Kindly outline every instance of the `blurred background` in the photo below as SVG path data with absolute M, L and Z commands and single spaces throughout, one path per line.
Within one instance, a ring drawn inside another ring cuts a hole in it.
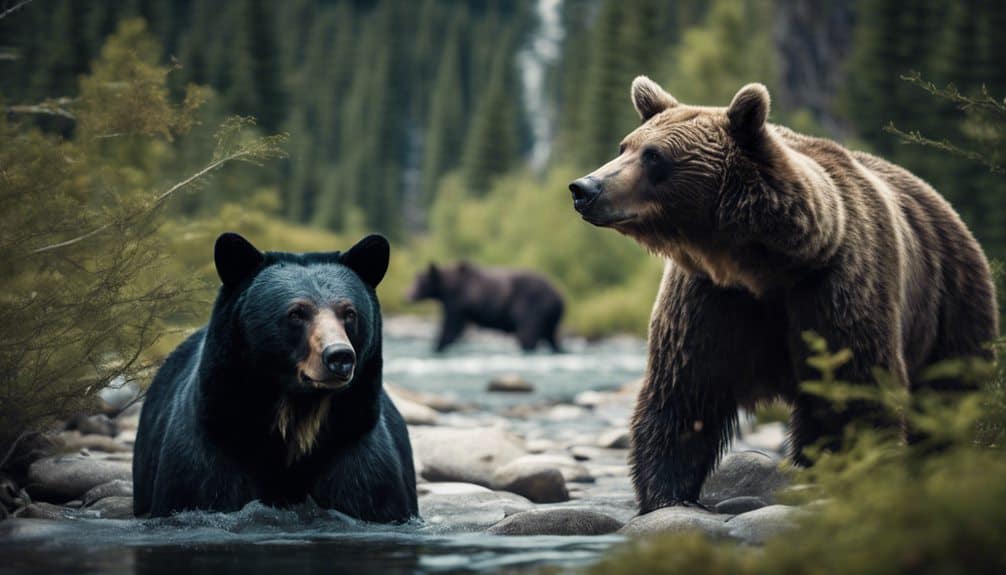
M 194 326 L 204 322 L 217 284 L 211 256 L 213 239 L 224 230 L 240 231 L 265 250 L 342 250 L 371 230 L 392 238 L 394 262 L 379 292 L 386 314 L 435 312 L 433 305 L 406 304 L 407 285 L 428 263 L 458 260 L 528 268 L 550 276 L 567 298 L 565 331 L 593 338 L 619 333 L 644 335 L 662 263 L 617 234 L 584 224 L 571 209 L 566 183 L 614 156 L 621 137 L 639 123 L 628 97 L 631 78 L 646 73 L 687 103 L 725 105 L 744 82 L 763 81 L 773 94 L 773 121 L 882 155 L 930 181 L 963 216 L 992 258 L 1006 258 L 1006 198 L 1001 170 L 1006 4 L 992 0 L 712 0 L 532 0 L 492 1 L 292 0 L 287 2 L 186 0 L 4 0 L 0 2 L 0 101 L 5 109 L 0 144 L 0 258 L 5 273 L 2 311 L 4 385 L 15 390 L 0 408 L 12 422 L 65 413 L 80 403 L 79 395 L 64 393 L 152 366 Z M 45 399 L 34 414 L 21 399 L 27 392 Z

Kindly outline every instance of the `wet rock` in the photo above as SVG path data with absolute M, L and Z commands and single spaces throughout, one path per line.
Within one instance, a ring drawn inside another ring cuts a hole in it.
M 442 413 L 448 413 L 465 410 L 467 406 L 452 398 L 436 394 L 417 391 L 399 386 L 385 381 L 384 388 L 389 392 L 399 397 L 428 407 Z
M 531 509 L 534 505 L 525 498 L 509 493 L 487 491 L 459 494 L 432 494 L 419 497 L 419 511 L 426 524 L 436 531 L 461 531 L 484 530 L 502 520 L 507 516 Z
M 770 538 L 793 527 L 800 508 L 783 505 L 771 505 L 733 517 L 725 523 L 728 534 L 732 537 L 754 544 L 762 544 Z
M 611 429 L 601 434 L 598 439 L 598 446 L 603 448 L 614 449 L 628 449 L 630 446 L 630 438 L 629 429 Z
M 92 434 L 82 435 L 78 430 L 60 432 L 57 436 L 57 440 L 65 451 L 79 451 L 83 449 L 108 452 L 130 452 L 131 448 L 111 437 L 104 435 L 98 435 Z
M 685 507 L 666 507 L 631 519 L 618 533 L 629 535 L 646 535 L 658 533 L 668 533 L 699 532 L 714 537 L 721 537 L 726 534 L 725 521 L 729 516 L 710 513 L 701 509 Z
M 90 510 L 98 512 L 101 518 L 108 519 L 126 519 L 133 518 L 133 498 L 130 496 L 113 496 L 100 499 L 87 508 Z
M 521 495 L 536 503 L 548 503 L 565 501 L 569 499 L 569 495 L 563 475 L 559 468 L 547 462 L 530 459 L 531 456 L 517 459 L 497 469 L 492 478 L 492 485 L 494 489 L 506 491 Z
M 408 425 L 436 425 L 439 415 L 436 411 L 429 407 L 401 396 L 389 389 L 387 391 L 388 395 Z
M 133 485 L 132 481 L 118 479 L 97 486 L 87 491 L 83 496 L 81 505 L 85 507 L 89 506 L 96 501 L 110 497 L 132 497 L 133 493 Z
M 569 456 L 561 454 L 530 454 L 519 457 L 508 465 L 520 463 L 555 467 L 560 471 L 567 482 L 586 483 L 590 483 L 595 480 L 586 466 Z
M 413 448 L 422 469 L 422 477 L 430 481 L 455 481 L 490 486 L 496 469 L 523 455 L 524 451 L 517 439 L 495 427 L 465 429 L 436 427 L 432 428 L 414 428 L 410 431 Z
M 39 499 L 60 502 L 80 498 L 87 491 L 97 486 L 117 479 L 124 480 L 131 480 L 131 464 L 127 462 L 111 461 L 77 455 L 47 457 L 37 460 L 29 467 L 27 489 L 34 499 Z
M 117 414 L 129 406 L 140 395 L 140 387 L 134 382 L 127 382 L 121 378 L 117 378 L 98 393 L 102 406 L 102 410 L 105 414 L 112 415 Z
M 623 523 L 605 514 L 583 508 L 554 508 L 550 509 L 534 509 L 512 515 L 491 527 L 487 532 L 498 535 L 601 535 L 615 532 L 622 527 Z
M 67 422 L 66 430 L 77 430 L 82 435 L 99 435 L 107 437 L 113 437 L 119 432 L 116 423 L 104 414 L 100 414 L 91 416 L 79 415 Z
M 134 437 L 139 424 L 139 405 L 135 414 L 123 414 L 117 417 L 115 421 L 120 432 L 120 435 L 128 430 L 134 432 Z
M 555 444 L 552 440 L 538 438 L 526 441 L 526 449 L 529 453 L 536 454 L 544 453 L 555 448 Z
M 760 498 L 748 496 L 739 496 L 722 501 L 716 504 L 714 509 L 717 513 L 734 515 L 746 513 L 767 506 L 766 502 Z
M 424 495 L 461 495 L 473 493 L 490 493 L 493 491 L 485 487 L 477 484 L 457 482 L 428 482 L 417 485 L 417 494 L 421 496 Z
M 534 385 L 515 374 L 507 374 L 501 375 L 491 380 L 488 385 L 487 390 L 491 392 L 524 393 L 529 393 L 534 391 Z
M 561 404 L 553 407 L 546 413 L 546 418 L 552 421 L 571 421 L 583 418 L 588 416 L 588 412 L 583 408 L 575 405 L 567 404 Z
M 706 481 L 701 492 L 700 499 L 704 504 L 711 506 L 728 499 L 741 496 L 759 497 L 767 502 L 773 501 L 774 493 L 788 484 L 789 477 L 772 458 L 759 452 L 747 451 L 748 452 L 731 453 L 724 458 L 719 467 Z
M 58 520 L 73 518 L 73 510 L 60 505 L 43 502 L 36 502 L 28 505 L 17 514 L 18 517 L 29 519 L 39 519 Z

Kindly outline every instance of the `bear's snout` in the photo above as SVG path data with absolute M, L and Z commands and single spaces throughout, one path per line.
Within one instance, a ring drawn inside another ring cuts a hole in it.
M 338 343 L 326 347 L 323 352 L 322 357 L 324 365 L 332 377 L 343 380 L 347 380 L 351 379 L 354 371 L 356 357 L 353 348 L 346 344 Z
M 597 198 L 601 192 L 601 187 L 594 178 L 588 176 L 573 181 L 569 186 L 574 204 L 574 208 L 582 214 Z

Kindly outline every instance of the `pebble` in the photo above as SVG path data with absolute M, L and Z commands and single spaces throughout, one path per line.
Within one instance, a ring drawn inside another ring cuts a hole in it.
M 492 379 L 488 384 L 487 390 L 491 392 L 522 393 L 530 393 L 534 391 L 535 386 L 518 375 L 514 374 L 507 374 L 498 376 Z
M 532 535 L 559 535 L 563 536 L 580 535 L 601 535 L 615 532 L 622 527 L 623 523 L 607 515 L 585 508 L 552 508 L 550 509 L 534 509 L 509 516 L 491 527 L 488 532 L 492 534 L 525 536 Z

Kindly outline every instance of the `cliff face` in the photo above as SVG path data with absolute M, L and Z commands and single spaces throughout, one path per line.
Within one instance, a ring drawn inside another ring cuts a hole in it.
M 839 137 L 848 135 L 852 128 L 836 113 L 837 99 L 845 79 L 845 61 L 850 51 L 855 19 L 855 0 L 779 0 L 777 4 L 776 21 L 773 27 L 773 39 L 777 52 L 781 93 L 773 95 L 789 109 L 804 108 L 810 111 L 814 119 L 829 133 Z

